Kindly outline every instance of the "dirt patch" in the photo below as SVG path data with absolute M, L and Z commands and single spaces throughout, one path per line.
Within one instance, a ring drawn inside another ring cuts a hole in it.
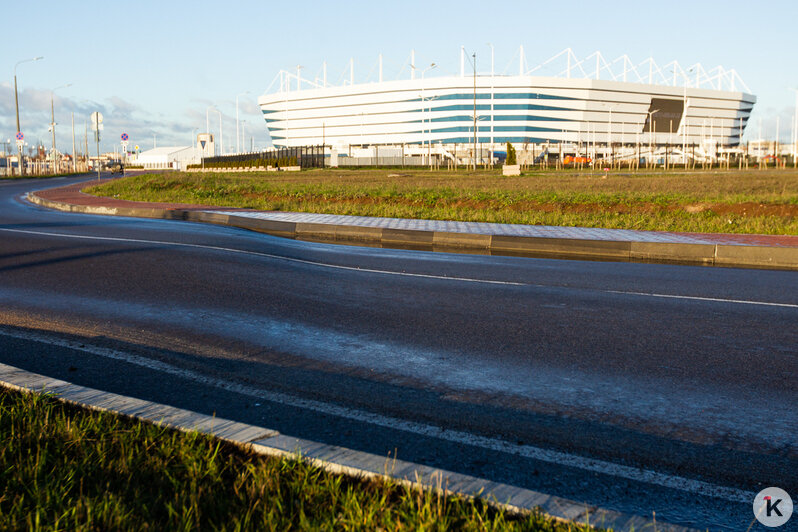
M 711 210 L 716 213 L 721 215 L 732 214 L 745 217 L 776 217 L 793 218 L 798 216 L 798 205 L 794 204 L 767 204 L 752 202 L 747 203 L 733 204 L 716 204 L 711 206 Z

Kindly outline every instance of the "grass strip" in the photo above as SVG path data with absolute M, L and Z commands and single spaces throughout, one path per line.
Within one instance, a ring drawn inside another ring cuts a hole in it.
M 24 175 L 19 175 L 17 172 L 13 175 L 4 175 L 0 176 L 0 180 L 10 180 L 33 179 L 46 179 L 58 177 L 70 177 L 79 175 L 83 175 L 87 172 L 65 172 L 67 173 L 47 174 L 38 174 L 32 175 L 28 174 Z
M 515 178 L 503 178 L 495 171 L 437 171 L 360 169 L 321 169 L 292 173 L 175 173 L 137 175 L 86 189 L 88 193 L 137 201 L 199 204 L 266 210 L 425 219 L 690 232 L 762 234 L 798 234 L 798 172 L 793 170 L 705 171 L 687 172 L 609 173 L 606 178 L 597 173 L 566 171 L 534 171 Z
M 46 394 L 24 393 L 0 388 L 0 530 L 294 530 L 527 530 L 556 532 L 593 530 L 588 527 L 555 521 L 536 512 L 524 516 L 510 515 L 479 500 L 421 490 L 389 481 L 366 480 L 328 473 L 299 459 L 279 459 L 257 455 L 245 448 L 195 432 L 184 432 L 122 416 L 77 407 Z

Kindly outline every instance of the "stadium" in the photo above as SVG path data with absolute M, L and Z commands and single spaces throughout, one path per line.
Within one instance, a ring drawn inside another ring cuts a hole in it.
M 674 161 L 690 159 L 714 159 L 723 153 L 737 150 L 756 100 L 736 72 L 719 66 L 707 71 L 699 63 L 683 69 L 676 61 L 660 67 L 652 58 L 636 65 L 626 55 L 609 62 L 598 52 L 579 60 L 569 48 L 533 69 L 526 69 L 521 48 L 517 75 L 486 74 L 468 71 L 466 60 L 471 60 L 461 48 L 460 76 L 425 77 L 436 65 L 417 67 L 412 53 L 409 79 L 383 81 L 381 59 L 378 80 L 368 83 L 354 83 L 354 66 L 350 66 L 351 77 L 338 87 L 327 84 L 326 69 L 321 79 L 308 80 L 286 70 L 279 73 L 279 89 L 257 99 L 274 144 L 278 148 L 319 145 L 349 156 L 379 149 L 383 154 L 420 155 L 440 161 L 446 159 L 462 162 L 475 155 L 481 164 L 503 150 L 508 141 L 523 153 L 561 157 L 566 154 L 596 158 L 613 157 L 657 157 L 667 153 Z M 540 75 L 544 70 L 560 69 L 555 75 Z

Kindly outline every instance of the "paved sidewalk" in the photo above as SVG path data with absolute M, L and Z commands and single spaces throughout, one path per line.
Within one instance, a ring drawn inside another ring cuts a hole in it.
M 47 207 L 73 212 L 181 220 L 219 224 L 253 230 L 277 236 L 314 241 L 472 253 L 597 260 L 650 262 L 798 270 L 798 235 L 756 235 L 666 232 L 591 228 L 406 219 L 251 210 L 192 204 L 136 202 L 88 195 L 80 191 L 97 181 L 79 183 L 40 191 L 27 195 L 30 201 Z
M 96 180 L 37 192 L 36 196 L 53 201 L 84 206 L 100 206 L 114 208 L 138 208 L 193 211 L 203 211 L 228 214 L 235 211 L 237 216 L 263 220 L 394 229 L 468 234 L 605 241 L 696 244 L 715 244 L 776 247 L 798 247 L 798 236 L 729 234 L 664 232 L 616 229 L 551 226 L 408 219 L 269 211 L 253 211 L 249 209 L 223 208 L 210 205 L 169 203 L 139 202 L 90 195 L 81 192 L 85 187 L 96 184 Z
M 607 241 L 696 244 L 714 244 L 787 247 L 798 247 L 798 236 L 730 234 L 664 232 L 616 229 L 530 225 L 409 219 L 287 212 L 273 211 L 245 211 L 236 213 L 236 216 L 265 220 L 299 223 L 326 224 L 407 230 L 487 235 Z M 229 213 L 229 210 L 216 210 L 208 212 Z

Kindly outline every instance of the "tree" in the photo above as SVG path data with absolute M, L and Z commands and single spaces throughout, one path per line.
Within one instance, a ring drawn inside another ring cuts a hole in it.
M 510 165 L 517 165 L 517 160 L 516 151 L 510 142 L 507 142 L 506 145 L 507 156 L 505 164 Z

